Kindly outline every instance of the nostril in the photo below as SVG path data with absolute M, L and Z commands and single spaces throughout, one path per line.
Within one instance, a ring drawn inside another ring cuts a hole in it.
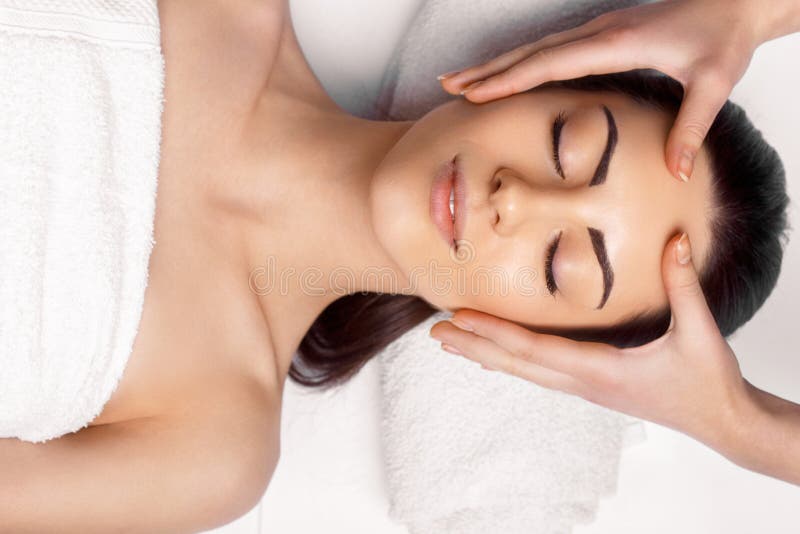
M 499 223 L 500 219 L 499 213 L 497 212 L 495 212 L 495 217 L 494 224 L 497 225 Z
M 493 192 L 496 192 L 501 186 L 501 184 L 502 178 L 498 176 L 497 178 L 496 176 L 494 183 L 494 187 Z

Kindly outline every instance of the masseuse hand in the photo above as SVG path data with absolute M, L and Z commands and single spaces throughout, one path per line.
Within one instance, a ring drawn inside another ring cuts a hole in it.
M 440 321 L 431 328 L 431 336 L 442 342 L 445 350 L 458 353 L 489 368 L 514 375 L 544 387 L 579 396 L 591 402 L 672 428 L 713 446 L 729 438 L 719 434 L 737 426 L 740 404 L 744 403 L 746 385 L 735 355 L 719 331 L 705 300 L 691 259 L 684 265 L 677 258 L 691 252 L 688 235 L 678 248 L 679 236 L 675 236 L 667 243 L 662 259 L 662 276 L 672 312 L 672 323 L 664 335 L 648 344 L 634 348 L 620 349 L 608 344 L 576 341 L 563 337 L 533 332 L 514 323 L 470 309 L 459 309 L 449 321 Z
M 538 41 L 516 48 L 486 63 L 465 69 L 441 82 L 446 91 L 456 95 L 472 84 L 482 81 L 480 85 L 463 94 L 471 102 L 482 103 L 524 91 L 551 80 L 564 80 L 595 74 L 618 72 L 641 68 L 653 68 L 679 81 L 684 87 L 683 103 L 667 141 L 665 157 L 667 167 L 676 178 L 691 177 L 694 158 L 717 114 L 746 69 L 757 46 L 770 37 L 766 25 L 759 22 L 766 7 L 751 0 L 666 0 L 661 2 L 608 12 L 578 27 L 548 36 Z

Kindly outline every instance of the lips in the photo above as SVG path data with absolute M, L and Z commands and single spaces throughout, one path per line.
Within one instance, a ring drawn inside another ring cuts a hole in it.
M 464 215 L 463 211 L 465 195 L 466 194 L 463 174 L 458 166 L 458 155 L 452 160 L 447 162 L 440 167 L 434 179 L 431 190 L 430 209 L 431 217 L 440 234 L 450 248 L 455 249 L 457 242 L 463 234 Z
M 457 155 L 452 162 L 454 166 L 453 171 L 454 223 L 454 236 L 457 242 L 464 238 L 464 229 L 468 218 L 467 203 L 466 204 L 467 189 L 465 176 Z

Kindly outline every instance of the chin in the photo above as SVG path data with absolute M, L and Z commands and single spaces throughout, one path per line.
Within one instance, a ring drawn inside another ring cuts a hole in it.
M 375 234 L 381 246 L 392 258 L 395 262 L 401 265 L 406 262 L 400 261 L 407 255 L 403 251 L 409 248 L 410 235 L 414 224 L 413 218 L 416 213 L 407 193 L 403 191 L 402 182 L 380 176 L 376 176 L 372 183 L 370 194 L 370 219 Z
M 432 232 L 435 228 L 430 220 L 429 195 L 430 184 L 425 171 L 414 171 L 419 165 L 400 165 L 388 166 L 382 165 L 373 177 L 370 187 L 369 201 L 370 218 L 374 233 L 380 245 L 397 265 L 408 275 L 417 266 L 427 267 L 428 263 L 433 257 L 436 236 Z M 443 242 L 441 248 L 447 248 Z

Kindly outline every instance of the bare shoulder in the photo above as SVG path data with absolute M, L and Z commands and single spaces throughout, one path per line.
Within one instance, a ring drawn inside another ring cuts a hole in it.
M 167 93 L 171 88 L 187 88 L 177 97 L 197 104 L 213 105 L 224 96 L 225 101 L 232 102 L 255 98 L 267 80 L 279 48 L 289 9 L 287 0 L 159 0 L 158 5 L 161 30 L 161 40 L 167 76 Z
M 254 507 L 265 491 L 278 460 L 279 452 L 279 402 L 268 395 L 249 392 L 232 402 L 197 404 L 192 415 L 151 417 L 92 427 L 43 443 L 35 444 L 14 439 L 0 439 L 0 517 L 4 518 L 0 532 L 100 532 L 119 531 L 179 532 L 207 530 L 230 522 Z M 253 395 L 246 403 L 241 401 L 248 395 Z

